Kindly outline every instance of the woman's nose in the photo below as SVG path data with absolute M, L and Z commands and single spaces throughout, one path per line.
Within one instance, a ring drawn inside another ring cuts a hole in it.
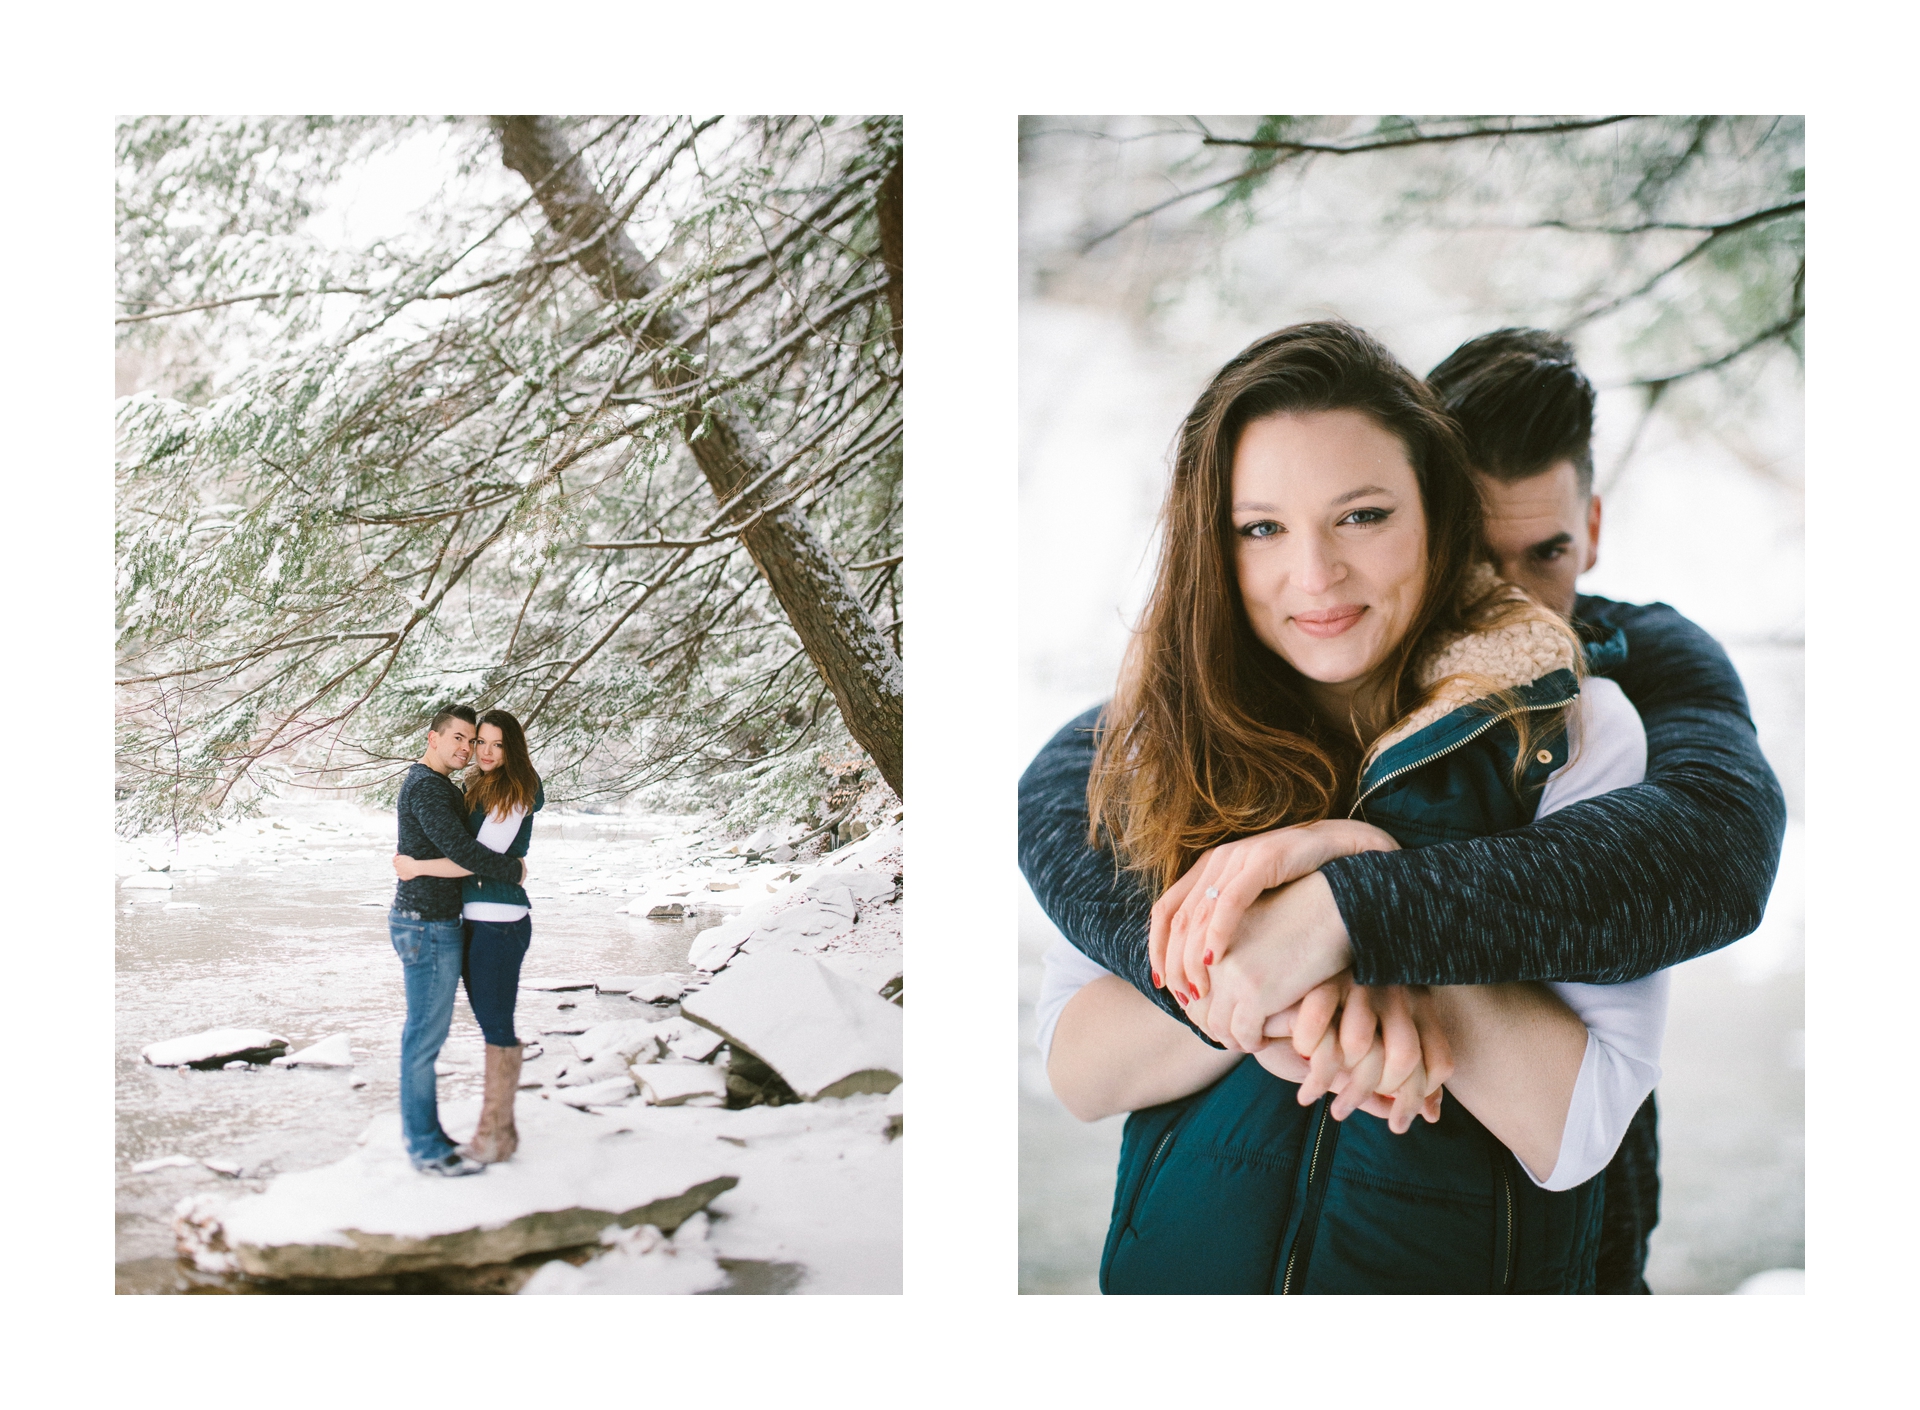
M 1300 557 L 1295 566 L 1295 581 L 1300 590 L 1311 595 L 1318 595 L 1327 591 L 1345 576 L 1345 565 L 1339 561 L 1335 545 L 1325 538 L 1303 535 Z

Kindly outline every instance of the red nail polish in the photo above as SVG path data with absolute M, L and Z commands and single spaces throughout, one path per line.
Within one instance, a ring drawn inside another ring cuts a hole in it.
M 1214 958 L 1212 950 L 1207 950 L 1203 957 L 1203 964 L 1210 966 L 1213 962 Z
M 1162 977 L 1158 971 L 1152 971 L 1152 982 L 1155 987 L 1162 987 Z

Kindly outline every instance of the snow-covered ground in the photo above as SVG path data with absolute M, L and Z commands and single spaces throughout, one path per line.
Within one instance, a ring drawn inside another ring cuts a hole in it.
M 275 1188 L 276 1177 L 366 1158 L 361 1142 L 396 1121 L 398 1044 L 405 1003 L 384 916 L 391 891 L 392 814 L 351 803 L 307 798 L 278 803 L 268 815 L 204 835 L 123 840 L 117 858 L 119 916 L 116 983 L 117 1261 L 129 1291 L 173 1288 L 174 1212 L 183 1198 L 207 1196 L 213 1209 Z M 537 820 L 528 886 L 535 924 L 516 1021 L 531 1050 L 519 1104 L 575 1114 L 557 1100 L 573 1037 L 593 1025 L 647 1017 L 677 1030 L 679 1006 L 628 996 L 637 979 L 680 974 L 669 990 L 708 981 L 688 960 L 696 935 L 731 918 L 775 918 L 846 889 L 815 885 L 824 876 L 898 875 L 902 832 L 892 815 L 872 817 L 872 834 L 823 856 L 816 843 L 784 862 L 746 860 L 721 830 L 691 818 L 570 814 L 550 809 Z M 759 1283 L 783 1291 L 898 1291 L 900 1280 L 900 1092 L 735 1111 L 652 1106 L 629 1083 L 616 1106 L 592 1106 L 581 1122 L 721 1141 L 741 1182 L 712 1203 L 701 1244 L 707 1257 L 760 1268 Z M 801 935 L 752 936 L 727 973 L 745 972 L 761 949 L 805 954 L 837 974 L 899 976 L 901 903 L 891 887 L 867 886 L 859 915 Z M 141 1059 L 149 1045 L 225 1027 L 285 1038 L 291 1059 L 322 1039 L 336 1058 L 343 1038 L 351 1067 L 247 1065 L 242 1071 L 161 1067 Z M 483 1040 L 463 998 L 440 1062 L 440 1099 L 450 1131 L 472 1122 L 481 1086 Z M 649 904 L 671 897 L 687 914 L 650 920 Z M 584 1273 L 563 1291 L 612 1291 Z M 606 1257 L 638 1260 L 630 1238 Z M 661 1052 L 666 1065 L 687 1061 L 682 1051 Z M 454 1185 L 486 1184 L 493 1172 Z

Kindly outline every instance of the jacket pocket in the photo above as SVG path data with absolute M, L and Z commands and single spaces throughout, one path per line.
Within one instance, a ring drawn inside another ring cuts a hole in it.
M 1508 1280 L 1510 1237 L 1505 1230 L 1496 1159 L 1506 1159 L 1506 1152 L 1455 1103 L 1449 1102 L 1437 1127 L 1417 1121 L 1406 1134 L 1395 1136 L 1384 1121 L 1361 1112 L 1348 1116 L 1327 1173 L 1324 1196 L 1315 1214 L 1310 1267 L 1292 1290 L 1312 1294 L 1485 1294 L 1504 1290 Z
M 1280 1083 L 1249 1057 L 1212 1088 L 1183 1102 L 1139 1113 L 1129 1120 L 1113 1217 L 1101 1268 L 1101 1291 L 1109 1293 L 1268 1293 L 1280 1241 L 1289 1221 L 1302 1141 L 1316 1109 L 1298 1107 L 1292 1084 Z

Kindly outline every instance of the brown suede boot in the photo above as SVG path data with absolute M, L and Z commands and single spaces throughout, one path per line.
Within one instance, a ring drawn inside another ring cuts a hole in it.
M 489 1044 L 485 1049 L 484 1087 L 481 1117 L 473 1137 L 460 1153 L 484 1164 L 504 1161 L 517 1150 L 517 1132 L 514 1120 L 514 1103 L 522 1067 L 522 1046 L 501 1047 Z

